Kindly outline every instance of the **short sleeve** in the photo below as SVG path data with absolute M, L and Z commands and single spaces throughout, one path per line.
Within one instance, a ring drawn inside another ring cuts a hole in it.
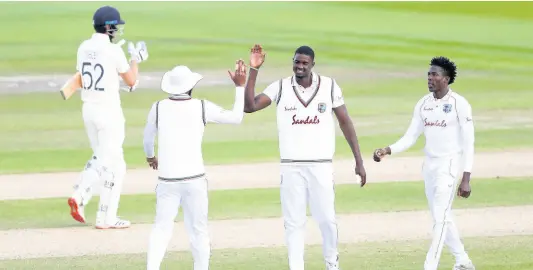
M 264 94 L 270 98 L 272 102 L 273 102 L 277 101 L 279 93 L 280 87 L 280 81 L 276 81 L 272 83 L 263 91 L 263 95 Z
M 345 104 L 343 94 L 341 89 L 334 79 L 333 81 L 332 98 L 332 104 L 333 108 L 336 108 L 341 106 Z
M 130 68 L 130 66 L 125 54 L 121 47 L 117 46 L 115 47 L 114 47 L 116 51 L 114 54 L 116 58 L 117 72 L 119 73 L 123 73 L 127 72 Z

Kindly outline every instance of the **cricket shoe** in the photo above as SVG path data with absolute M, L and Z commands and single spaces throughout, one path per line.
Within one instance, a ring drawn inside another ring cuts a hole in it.
M 335 264 L 331 263 L 326 263 L 326 270 L 340 270 L 338 265 L 336 262 Z
M 127 220 L 118 219 L 118 217 L 115 221 L 115 222 L 107 224 L 102 222 L 98 222 L 97 220 L 95 227 L 97 229 L 123 229 L 128 228 L 131 226 L 131 222 Z
M 475 270 L 475 267 L 471 261 L 466 263 L 461 263 L 455 264 L 452 270 Z
M 68 199 L 68 204 L 70 207 L 70 213 L 73 218 L 77 221 L 81 223 L 85 223 L 84 211 L 84 207 L 78 204 L 75 198 L 72 197 Z

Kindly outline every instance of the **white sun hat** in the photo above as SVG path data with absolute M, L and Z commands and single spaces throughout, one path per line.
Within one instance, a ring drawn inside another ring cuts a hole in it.
M 165 92 L 174 95 L 184 94 L 194 88 L 194 87 L 203 77 L 201 74 L 192 72 L 187 66 L 179 65 L 164 74 L 161 83 L 161 89 Z

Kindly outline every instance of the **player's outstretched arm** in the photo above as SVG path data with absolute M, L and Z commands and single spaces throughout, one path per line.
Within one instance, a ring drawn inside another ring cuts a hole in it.
M 244 113 L 243 111 L 244 107 L 244 85 L 246 81 L 246 67 L 243 60 L 239 59 L 241 60 L 236 61 L 235 72 L 228 71 L 230 77 L 235 84 L 236 88 L 234 105 L 232 110 L 226 110 L 215 104 L 207 100 L 202 101 L 203 105 L 205 118 L 205 122 L 225 124 L 240 124 L 242 121 Z
M 256 96 L 255 95 L 255 86 L 258 73 L 259 69 L 263 63 L 265 58 L 266 54 L 260 45 L 256 44 L 251 50 L 250 62 L 250 66 L 249 77 L 245 89 L 245 97 L 244 112 L 248 113 L 252 113 L 263 109 L 267 107 L 271 104 L 272 100 L 266 95 L 262 93 Z
M 420 114 L 420 110 L 424 100 L 420 100 L 415 106 L 412 119 L 408 128 L 404 135 L 396 142 L 393 144 L 384 148 L 376 149 L 374 152 L 373 157 L 374 161 L 379 162 L 387 155 L 390 155 L 400 153 L 408 149 L 414 145 L 423 131 L 424 126 Z

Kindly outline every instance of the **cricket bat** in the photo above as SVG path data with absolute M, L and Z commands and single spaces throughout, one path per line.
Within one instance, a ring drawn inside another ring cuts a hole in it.
M 76 72 L 63 86 L 60 90 L 60 92 L 64 100 L 68 100 L 79 88 L 82 88 L 81 72 Z

